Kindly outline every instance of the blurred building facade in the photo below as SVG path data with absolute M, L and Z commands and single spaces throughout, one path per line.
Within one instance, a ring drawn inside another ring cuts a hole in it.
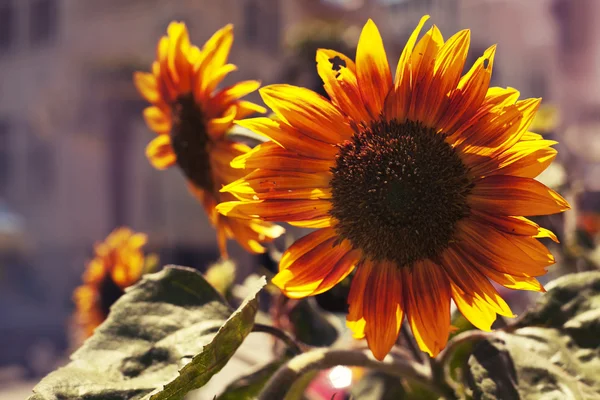
M 575 121 L 600 104 L 600 29 L 591 16 L 600 14 L 600 2 L 593 0 L 170 0 L 0 0 L 0 152 L 0 197 L 24 217 L 32 246 L 32 262 L 44 280 L 52 281 L 57 294 L 75 285 L 93 243 L 121 223 L 149 233 L 154 248 L 215 249 L 214 233 L 198 204 L 187 192 L 182 175 L 177 170 L 157 171 L 150 167 L 143 150 L 153 134 L 143 124 L 141 112 L 144 106 L 130 80 L 135 69 L 148 69 L 154 57 L 156 42 L 171 20 L 185 20 L 195 43 L 202 44 L 215 30 L 230 22 L 235 25 L 236 38 L 230 60 L 240 67 L 233 79 L 260 79 L 265 84 L 279 82 L 286 76 L 286 31 L 315 19 L 342 23 L 354 42 L 367 17 L 373 17 L 382 32 L 390 61 L 393 65 L 419 18 L 427 12 L 446 36 L 468 26 L 472 31 L 471 64 L 490 44 L 499 43 L 493 85 L 518 87 L 524 96 L 542 96 L 561 105 L 566 121 Z M 56 274 L 64 274 L 64 280 L 54 285 Z
M 93 243 L 103 239 L 115 226 L 126 225 L 149 234 L 151 249 L 167 250 L 165 262 L 193 263 L 201 252 L 211 259 L 217 258 L 215 235 L 198 203 L 187 191 L 184 179 L 177 170 L 155 171 L 145 158 L 144 149 L 154 134 L 145 127 L 140 113 L 145 106 L 131 82 L 134 70 L 148 70 L 155 56 L 156 43 L 172 19 L 186 21 L 194 42 L 200 46 L 216 30 L 230 22 L 235 24 L 237 38 L 230 60 L 241 67 L 234 75 L 236 80 L 264 78 L 272 75 L 277 63 L 272 61 L 278 50 L 278 0 L 249 1 L 243 8 L 237 0 L 214 1 L 210 0 L 142 1 L 102 0 L 90 1 L 68 0 L 0 0 L 0 70 L 2 74 L 0 90 L 0 139 L 3 143 L 0 170 L 0 198 L 24 218 L 30 251 L 26 256 L 41 280 L 49 283 L 50 298 L 60 306 L 69 300 L 70 290 L 79 280 Z M 267 26 L 260 21 L 276 21 Z

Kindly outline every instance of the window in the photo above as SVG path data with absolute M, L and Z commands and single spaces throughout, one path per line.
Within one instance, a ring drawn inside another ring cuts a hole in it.
M 58 25 L 58 10 L 56 0 L 31 0 L 29 14 L 30 39 L 31 43 L 36 44 L 46 43 L 52 40 L 56 36 Z
M 269 52 L 275 52 L 279 50 L 280 38 L 280 28 L 279 7 L 278 3 L 273 4 L 268 7 L 261 7 L 259 1 L 255 0 L 247 0 L 244 6 L 243 12 L 244 18 L 244 37 L 248 46 L 256 47 L 260 46 L 261 50 Z
M 10 156 L 11 152 L 10 145 L 10 125 L 8 121 L 4 120 L 0 120 L 0 193 L 4 194 L 7 191 L 9 182 L 10 174 Z
M 55 167 L 53 153 L 51 144 L 48 139 L 36 137 L 33 137 L 29 150 L 29 165 L 32 175 L 29 175 L 30 183 L 36 190 L 47 191 L 54 185 Z
M 533 71 L 530 80 L 531 96 L 536 97 L 540 97 L 544 98 L 548 97 L 548 81 L 546 75 L 541 71 Z
M 571 0 L 555 0 L 552 10 L 558 22 L 558 35 L 559 43 L 563 52 L 570 54 L 585 50 L 590 43 L 590 41 L 594 38 L 590 31 L 590 27 L 595 23 L 594 14 L 590 9 L 591 2 Z M 570 58 L 564 58 L 568 64 L 577 64 L 575 63 L 569 63 Z
M 0 0 L 0 52 L 5 52 L 11 48 L 14 40 L 14 20 L 16 16 L 14 7 L 13 6 L 12 0 Z
M 252 45 L 257 43 L 259 34 L 259 26 L 258 28 L 260 10 L 258 4 L 254 1 L 248 1 L 244 6 L 244 36 L 247 44 Z

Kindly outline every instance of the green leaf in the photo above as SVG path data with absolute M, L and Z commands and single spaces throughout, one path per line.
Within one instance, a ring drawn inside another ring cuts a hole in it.
M 600 305 L 600 271 L 566 275 L 547 285 L 547 293 L 541 297 L 535 306 L 524 314 L 515 324 L 511 332 L 497 332 L 494 338 L 477 346 L 469 361 L 469 384 L 475 398 L 485 399 L 508 398 L 535 399 L 585 399 L 600 398 Z
M 421 384 L 407 379 L 403 379 L 378 371 L 372 371 L 365 375 L 352 386 L 351 391 L 351 398 L 358 400 L 393 400 L 397 399 L 408 400 L 435 400 L 439 399 L 439 395 L 429 390 Z
M 334 314 L 325 311 L 319 307 L 314 298 L 308 298 L 299 301 L 290 312 L 289 318 L 294 327 L 296 339 L 306 344 L 313 346 L 330 346 L 337 340 L 343 328 Z
M 282 365 L 289 359 L 285 358 L 281 360 L 270 362 L 257 368 L 249 373 L 239 378 L 226 387 L 217 400 L 254 400 L 266 383 L 277 370 Z
M 404 399 L 406 393 L 402 384 L 401 380 L 397 377 L 385 374 L 381 372 L 374 371 L 361 378 L 357 383 L 352 386 L 351 391 L 351 395 L 353 399 L 370 400 L 383 400 Z
M 72 355 L 70 364 L 46 376 L 35 388 L 30 400 L 79 399 L 93 400 L 108 399 L 181 399 L 188 391 L 201 387 L 226 364 L 252 328 L 258 305 L 257 295 L 266 283 L 263 278 L 256 286 L 254 290 L 235 312 L 197 271 L 189 268 L 169 266 L 160 272 L 143 276 L 143 280 L 128 290 L 112 307 L 108 318 L 82 347 Z
M 318 374 L 319 372 L 318 370 L 314 370 L 308 372 L 304 374 L 295 381 L 291 386 L 288 391 L 283 400 L 306 400 L 305 393 L 307 389 Z

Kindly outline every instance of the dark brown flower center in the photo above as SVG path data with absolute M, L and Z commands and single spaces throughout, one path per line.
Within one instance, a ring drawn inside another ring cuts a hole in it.
M 187 178 L 198 187 L 206 190 L 213 191 L 214 186 L 210 166 L 208 151 L 208 146 L 210 142 L 202 111 L 195 101 L 192 94 L 190 93 L 178 97 L 172 107 L 172 116 L 171 144 L 177 158 L 177 163 Z
M 103 279 L 100 283 L 98 287 L 99 301 L 99 307 L 102 313 L 105 317 L 108 316 L 110 308 L 124 293 L 124 290 L 115 283 L 110 273 L 107 273 Z
M 364 252 L 365 256 L 372 260 L 387 260 L 395 262 L 399 266 L 407 266 L 425 258 L 434 258 L 446 248 L 452 239 L 456 223 L 470 213 L 466 198 L 471 186 L 466 168 L 455 151 L 445 140 L 446 136 L 417 122 L 378 121 L 355 134 L 352 139 L 340 145 L 331 183 L 333 207 L 330 214 L 339 221 L 336 227 L 338 233 Z

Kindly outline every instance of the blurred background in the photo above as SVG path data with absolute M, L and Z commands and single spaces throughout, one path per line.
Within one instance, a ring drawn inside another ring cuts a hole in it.
M 317 47 L 333 48 L 353 55 L 362 24 L 370 17 L 378 24 L 393 68 L 408 37 L 423 14 L 430 14 L 446 38 L 464 27 L 473 30 L 468 66 L 492 44 L 499 43 L 491 85 L 516 87 L 524 97 L 543 97 L 547 124 L 540 132 L 560 141 L 558 160 L 541 179 L 575 201 L 576 209 L 545 224 L 561 233 L 568 224 L 574 237 L 561 237 L 573 246 L 561 258 L 576 257 L 582 270 L 596 265 L 594 239 L 600 228 L 600 24 L 600 0 L 111 0 L 0 0 L 0 398 L 11 400 L 26 397 L 35 383 L 67 355 L 69 318 L 73 311 L 71 296 L 92 253 L 93 243 L 102 239 L 117 226 L 126 225 L 149 235 L 147 250 L 159 253 L 162 262 L 193 266 L 199 269 L 218 258 L 215 235 L 198 203 L 188 192 L 183 177 L 176 168 L 163 172 L 152 169 L 143 150 L 154 134 L 145 126 L 141 112 L 146 105 L 131 84 L 134 70 L 148 70 L 155 56 L 155 46 L 171 20 L 185 21 L 194 44 L 201 45 L 224 24 L 234 23 L 236 36 L 230 60 L 240 68 L 230 79 L 259 79 L 265 84 L 285 82 L 321 90 L 314 59 Z M 247 271 L 262 261 L 238 250 L 231 253 Z M 248 99 L 261 102 L 255 93 Z

